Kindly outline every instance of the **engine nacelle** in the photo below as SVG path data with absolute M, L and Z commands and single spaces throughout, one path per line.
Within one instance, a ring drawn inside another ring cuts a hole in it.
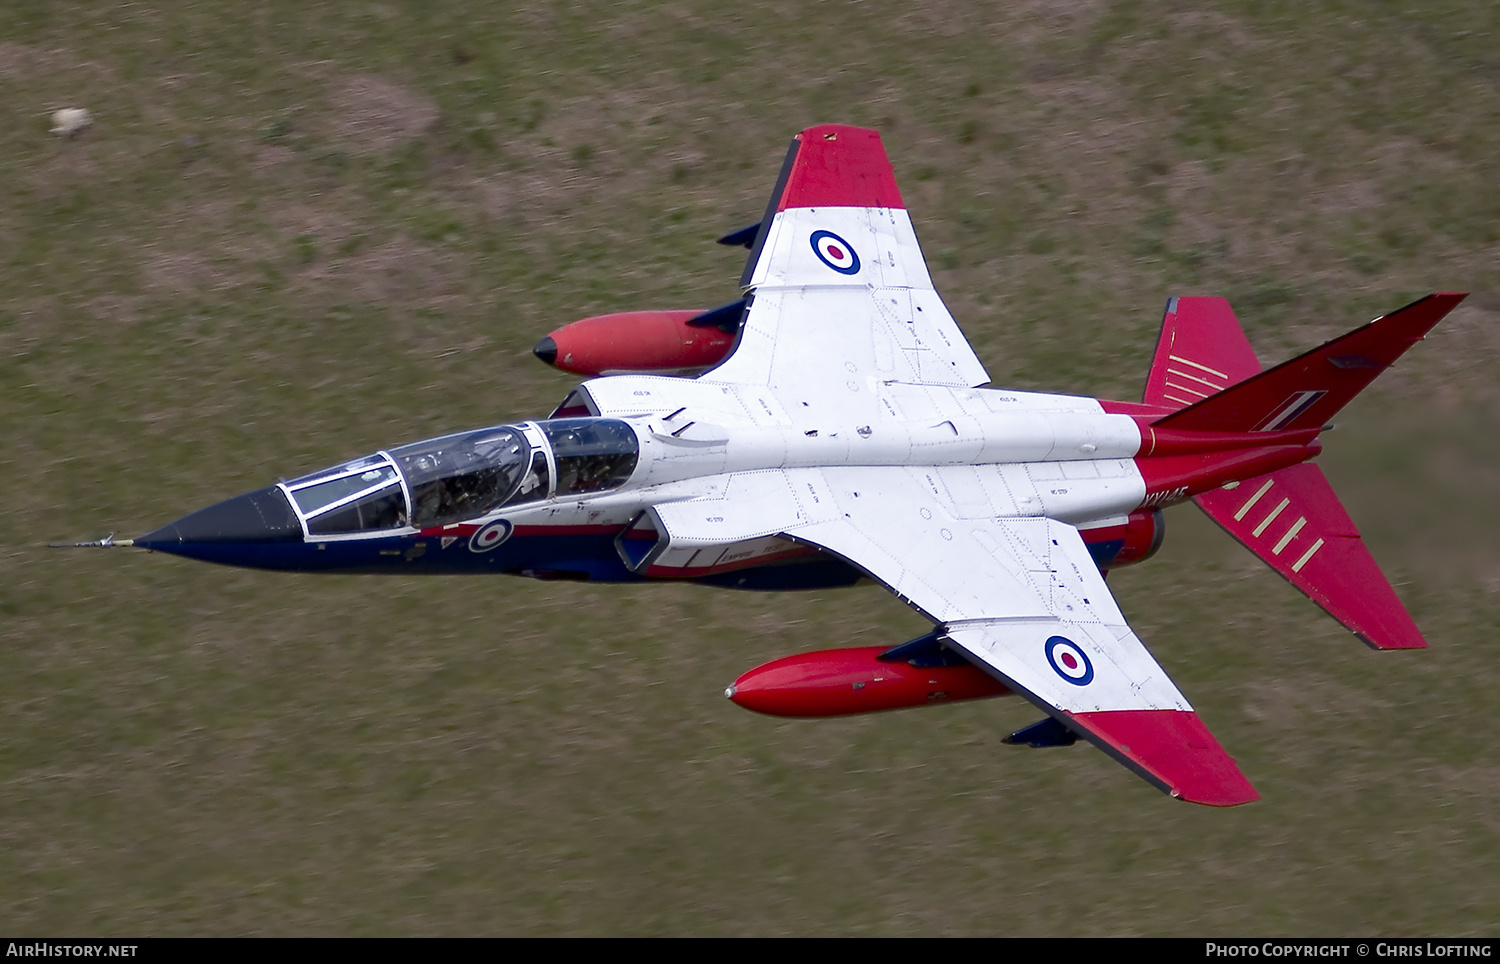
M 1102 571 L 1142 562 L 1151 557 L 1159 550 L 1166 534 L 1162 510 L 1150 510 L 1136 510 L 1130 513 L 1125 524 L 1081 529 L 1080 533 L 1096 564 Z
M 956 657 L 944 665 L 916 665 L 933 660 L 880 660 L 879 656 L 896 652 L 885 647 L 866 647 L 809 652 L 774 660 L 745 673 L 726 690 L 726 696 L 739 706 L 768 715 L 787 717 L 834 717 L 1008 695 L 1010 690 L 979 668 Z
M 712 323 L 702 324 L 706 312 L 690 310 L 663 310 L 622 312 L 581 319 L 551 332 L 534 347 L 534 354 L 548 364 L 577 375 L 589 377 L 609 374 L 644 373 L 663 375 L 698 374 L 721 362 L 733 347 L 735 335 Z M 698 318 L 699 324 L 688 324 Z

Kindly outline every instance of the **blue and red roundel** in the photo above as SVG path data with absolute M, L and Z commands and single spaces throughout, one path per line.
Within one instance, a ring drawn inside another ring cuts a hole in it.
M 856 274 L 860 269 L 862 263 L 851 245 L 841 237 L 827 230 L 820 230 L 813 233 L 810 240 L 815 254 L 828 267 L 842 274 L 849 275 Z
M 497 547 L 509 538 L 513 530 L 512 524 L 508 520 L 500 519 L 489 523 L 474 532 L 469 542 L 469 550 L 476 553 L 487 552 Z
M 1085 686 L 1094 679 L 1094 670 L 1090 660 L 1080 647 L 1067 638 L 1059 636 L 1052 636 L 1046 641 L 1045 648 L 1046 657 L 1053 670 L 1067 682 L 1079 686 Z

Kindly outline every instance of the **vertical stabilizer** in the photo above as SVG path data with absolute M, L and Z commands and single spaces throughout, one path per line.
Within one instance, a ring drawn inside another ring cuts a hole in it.
M 1461 293 L 1431 294 L 1300 356 L 1254 376 L 1164 417 L 1156 424 L 1175 429 L 1221 432 L 1266 432 L 1321 427 L 1430 330 L 1467 296 Z
M 1148 404 L 1177 409 L 1193 404 L 1260 372 L 1261 365 L 1226 299 L 1213 297 L 1173 297 L 1167 303 L 1159 339 L 1146 384 L 1143 401 Z

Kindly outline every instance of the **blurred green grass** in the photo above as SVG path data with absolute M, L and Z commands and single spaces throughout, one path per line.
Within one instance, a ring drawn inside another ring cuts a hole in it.
M 1493 4 L 1090 3 L 805 5 L 288 3 L 100 4 L 15 0 L 0 9 L 0 283 L 0 642 L 7 654 L 0 682 L 0 921 L 20 932 L 182 934 L 1493 934 L 1499 917 L 1497 651 L 1495 324 L 1500 315 L 1500 66 Z M 460 579 L 298 578 L 118 554 L 41 552 L 48 539 L 136 534 L 220 497 L 393 442 L 547 411 L 571 384 L 528 356 L 536 337 L 575 317 L 636 307 L 706 307 L 731 299 L 741 259 L 711 239 L 758 218 L 789 136 L 825 120 L 880 128 L 943 294 L 998 384 L 1135 399 L 1168 294 L 1227 294 L 1265 360 L 1277 360 L 1433 289 L 1477 294 L 1340 419 L 1322 461 L 1434 647 L 1422 654 L 1373 654 L 1186 508 L 1159 558 L 1110 580 L 1128 616 L 1266 798 L 1227 813 L 1172 803 L 1090 749 L 1021 753 L 997 741 L 1036 715 L 1016 700 L 813 724 L 751 717 L 723 701 L 721 687 L 756 662 L 808 648 L 899 642 L 924 626 L 878 589 L 787 595 Z M 50 110 L 87 106 L 96 125 L 71 142 L 47 134 Z

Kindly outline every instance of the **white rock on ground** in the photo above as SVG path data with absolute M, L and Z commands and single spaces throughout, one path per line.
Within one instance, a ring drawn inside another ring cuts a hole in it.
M 54 112 L 52 116 L 53 126 L 50 132 L 67 137 L 75 137 L 91 124 L 92 120 L 90 113 L 86 109 L 78 108 L 64 108 Z

